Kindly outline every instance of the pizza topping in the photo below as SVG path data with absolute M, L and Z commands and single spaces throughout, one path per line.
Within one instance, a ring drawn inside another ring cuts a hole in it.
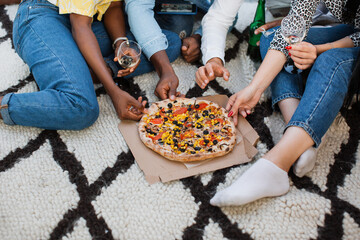
M 233 136 L 232 129 L 227 119 L 223 115 L 224 110 L 211 103 L 209 104 L 203 101 L 199 101 L 193 104 L 186 104 L 180 101 L 168 102 L 157 108 L 158 110 L 142 119 L 147 124 L 143 130 L 144 134 L 151 139 L 154 144 L 162 145 L 164 150 L 177 154 L 202 154 L 200 153 L 213 154 L 220 150 L 225 151 L 230 145 L 222 145 L 227 142 L 230 136 Z M 197 159 L 198 155 L 192 156 Z M 220 141 L 222 144 L 218 144 Z
M 154 124 L 159 124 L 163 122 L 164 121 L 160 118 L 154 118 L 156 119 L 151 119 L 150 122 Z

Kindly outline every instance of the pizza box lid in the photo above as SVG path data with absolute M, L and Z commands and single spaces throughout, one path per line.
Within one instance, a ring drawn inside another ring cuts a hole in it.
M 224 156 L 218 157 L 193 167 L 187 168 L 184 163 L 169 160 L 163 157 L 144 145 L 141 140 L 138 133 L 138 123 L 134 121 L 124 120 L 119 124 L 119 128 L 135 159 L 139 167 L 143 172 L 148 183 L 151 184 L 158 182 L 166 182 L 180 179 L 232 166 L 248 162 L 256 155 L 257 149 L 254 147 L 259 137 L 256 131 L 250 125 L 245 118 L 239 116 L 239 122 L 237 127 L 241 136 L 237 142 L 237 144 L 231 152 Z M 217 103 L 221 106 L 225 107 L 228 100 L 227 95 L 216 95 L 197 98 L 200 99 L 212 101 Z

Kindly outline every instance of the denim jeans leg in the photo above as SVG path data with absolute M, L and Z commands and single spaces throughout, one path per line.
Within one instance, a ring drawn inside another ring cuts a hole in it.
M 320 55 L 315 62 L 308 77 L 304 93 L 298 107 L 288 124 L 287 127 L 292 126 L 302 127 L 311 137 L 314 141 L 316 146 L 320 144 L 322 136 L 323 136 L 335 118 L 341 107 L 348 90 L 348 85 L 360 48 L 340 48 L 328 50 Z
M 194 19 L 193 15 L 170 14 L 156 14 L 156 12 L 154 16 L 161 29 L 171 31 L 177 34 L 182 39 L 191 35 L 192 33 L 194 23 Z
M 4 122 L 8 124 L 14 124 L 38 127 L 48 129 L 70 129 L 75 130 L 82 129 L 89 126 L 95 122 L 99 113 L 98 103 L 96 97 L 88 67 L 72 36 L 71 31 L 70 23 L 68 15 L 58 15 L 58 8 L 44 0 L 29 0 L 20 5 L 19 10 L 21 14 L 24 13 L 26 17 L 20 16 L 13 28 L 20 35 L 15 39 L 14 44 L 20 56 L 29 66 L 39 87 L 40 91 L 36 92 L 16 94 L 12 93 L 5 96 L 7 100 L 8 107 L 7 112 L 12 122 Z

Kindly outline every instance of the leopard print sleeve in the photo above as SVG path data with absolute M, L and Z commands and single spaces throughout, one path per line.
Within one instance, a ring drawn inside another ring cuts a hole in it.
M 314 14 L 318 5 L 320 2 L 320 0 L 292 0 L 291 4 L 291 8 L 289 14 L 297 14 L 303 17 L 305 21 L 306 26 L 306 30 L 305 37 L 306 37 L 310 27 L 311 27 L 312 21 L 312 17 Z M 274 37 L 270 45 L 269 49 L 276 50 L 280 51 L 285 54 L 286 57 L 289 58 L 288 51 L 284 48 L 289 45 L 285 40 L 281 33 L 281 26 L 276 32 Z
M 350 35 L 350 37 L 354 44 L 354 47 L 360 47 L 360 32 L 355 32 L 357 33 L 352 33 L 354 34 Z

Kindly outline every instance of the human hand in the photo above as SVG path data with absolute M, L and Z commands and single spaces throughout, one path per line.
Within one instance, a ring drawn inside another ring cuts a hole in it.
M 230 74 L 228 70 L 224 67 L 221 59 L 219 58 L 212 58 L 207 62 L 205 66 L 200 67 L 197 71 L 195 75 L 197 84 L 203 89 L 204 89 L 209 82 L 213 80 L 217 77 L 223 77 L 225 81 L 229 81 Z
M 139 54 L 136 50 L 131 48 L 127 48 L 124 52 L 119 53 L 119 45 L 118 45 L 115 50 L 115 54 L 114 61 L 118 62 L 116 61 L 120 60 L 118 59 L 125 55 L 130 56 L 133 58 L 133 62 L 134 61 L 138 60 L 136 64 L 137 65 L 131 66 L 133 67 L 123 69 L 118 71 L 117 76 L 118 77 L 123 77 L 128 75 L 135 71 L 135 70 L 138 66 L 140 63 L 140 58 Z
M 201 41 L 201 37 L 199 34 L 195 34 L 182 40 L 182 47 L 181 49 L 182 55 L 184 58 L 186 62 L 190 63 L 194 62 L 199 59 L 201 54 L 200 47 Z
M 254 31 L 255 36 L 256 35 L 266 31 L 277 26 L 280 26 L 281 24 L 281 20 L 283 19 L 277 19 L 279 20 L 275 20 L 267 23 L 261 26 Z M 260 45 L 260 41 L 258 41 L 257 44 L 258 47 Z
M 137 100 L 131 96 L 131 95 L 124 91 L 119 88 L 115 91 L 118 91 L 114 97 L 112 99 L 115 109 L 119 118 L 123 120 L 123 119 L 138 120 L 142 117 L 143 113 L 146 112 L 145 106 L 147 101 L 143 101 L 142 97 L 139 97 L 138 100 Z
M 176 90 L 178 86 L 179 82 L 178 78 L 174 72 L 167 72 L 163 74 L 162 74 L 154 92 L 157 97 L 161 99 L 165 99 L 169 98 L 171 100 L 175 100 L 176 97 L 183 97 L 184 95 L 179 92 L 176 91 Z
M 229 111 L 228 117 L 229 115 L 229 117 L 233 116 L 234 124 L 237 125 L 238 121 L 238 113 L 242 115 L 244 118 L 249 114 L 251 113 L 251 109 L 257 104 L 261 96 L 262 92 L 262 91 L 257 90 L 250 85 L 240 91 L 232 95 L 228 101 L 227 105 L 226 106 L 226 110 Z
M 289 52 L 289 54 L 294 62 L 294 65 L 299 69 L 303 70 L 311 67 L 314 63 L 317 57 L 317 50 L 315 46 L 310 43 L 306 42 L 303 42 L 288 46 L 286 48 Z

